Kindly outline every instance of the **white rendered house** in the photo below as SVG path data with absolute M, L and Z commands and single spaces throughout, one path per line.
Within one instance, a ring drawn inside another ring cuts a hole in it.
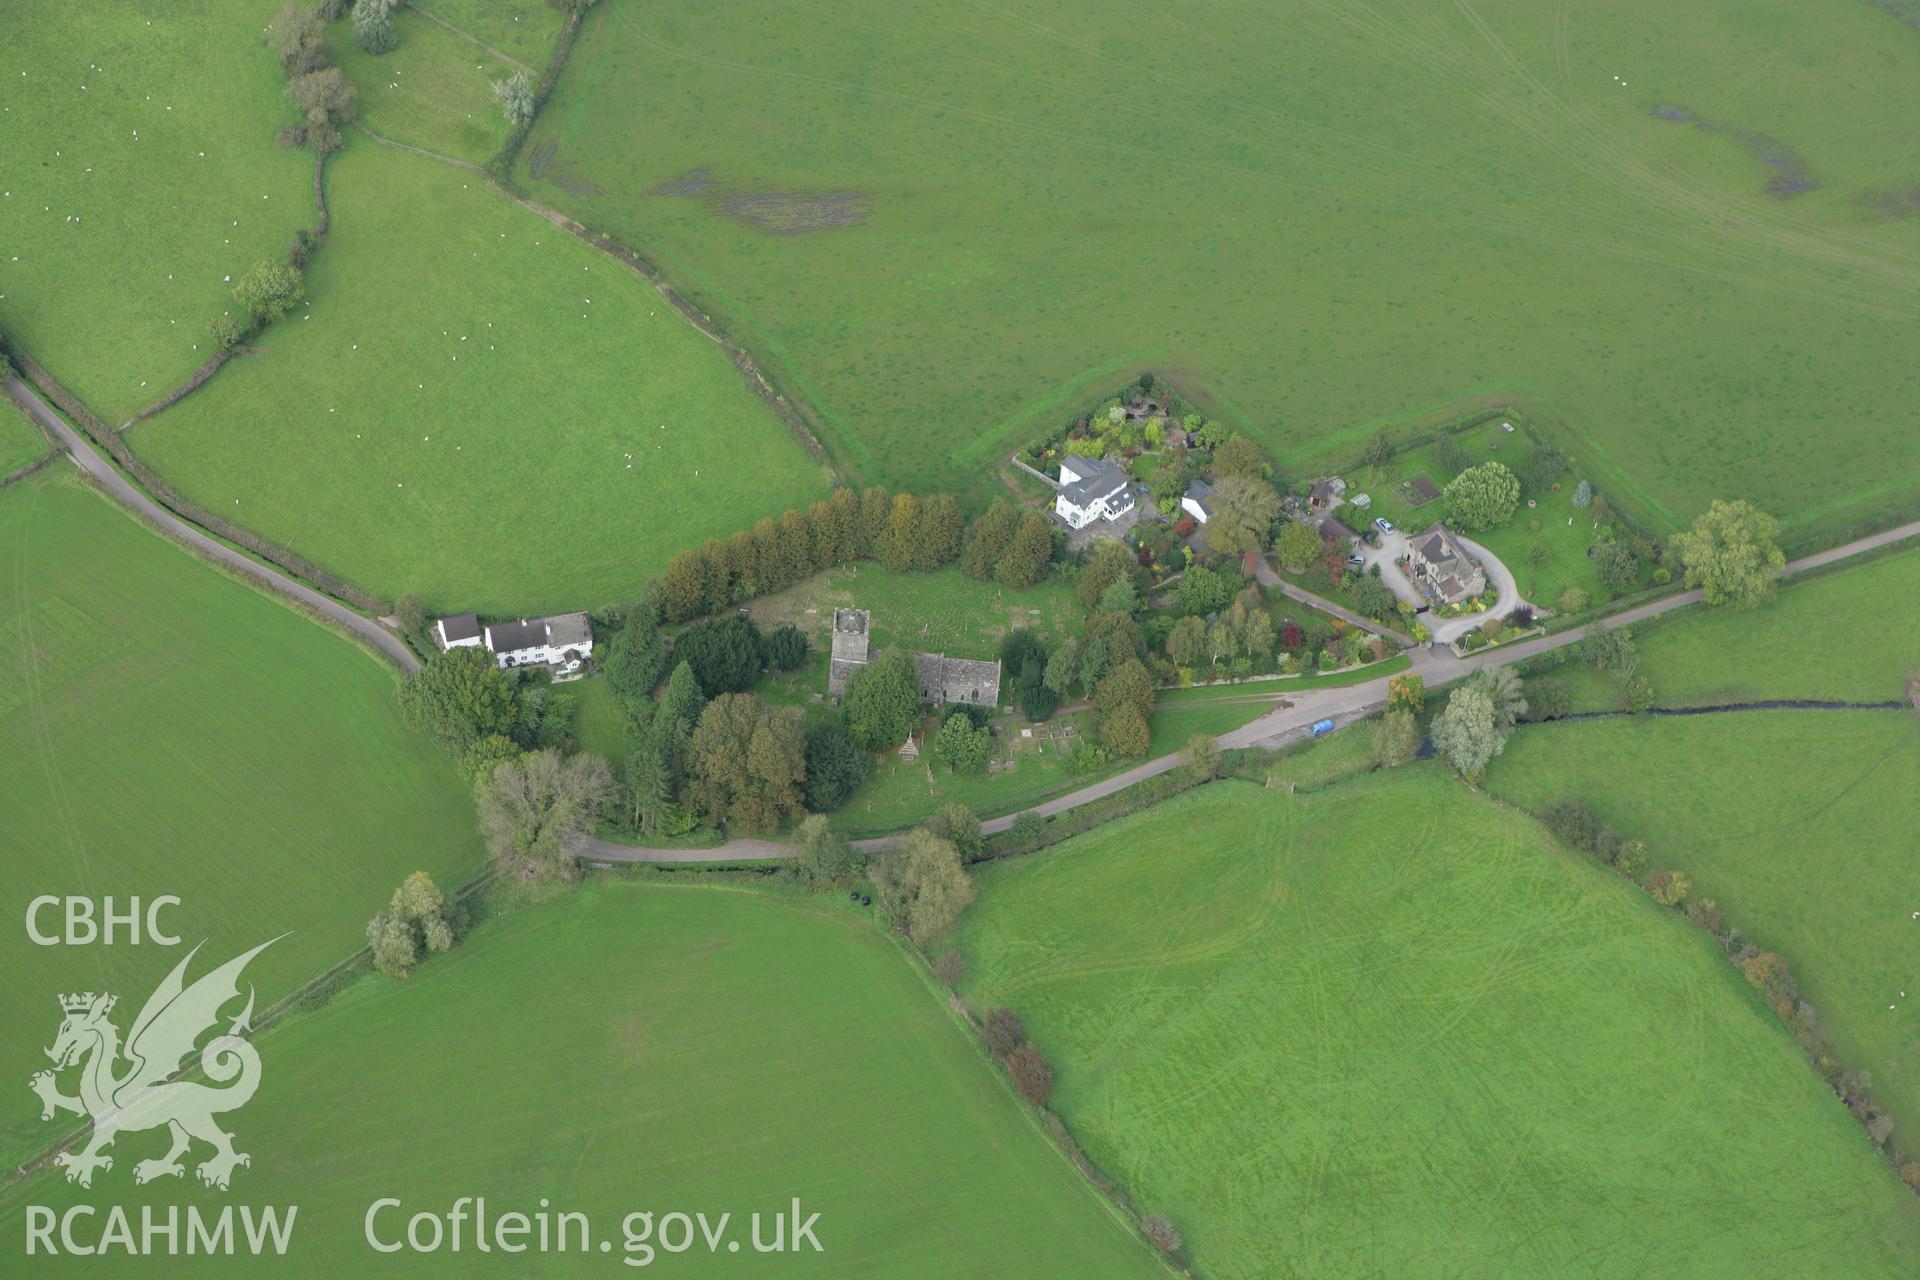
M 436 639 L 443 650 L 465 647 L 483 648 L 494 656 L 497 667 L 506 668 L 541 664 L 567 671 L 576 670 L 590 656 L 593 643 L 591 625 L 585 612 L 483 625 L 472 613 L 439 619 L 435 625 Z
M 1099 519 L 1111 520 L 1132 510 L 1135 502 L 1130 479 L 1122 468 L 1069 453 L 1063 458 L 1060 468 L 1060 483 L 1054 510 L 1070 528 L 1080 529 Z

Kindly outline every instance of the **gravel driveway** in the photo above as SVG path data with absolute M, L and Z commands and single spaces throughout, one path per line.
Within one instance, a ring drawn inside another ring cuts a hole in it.
M 1504 617 L 1522 602 L 1515 579 L 1503 562 L 1483 546 L 1455 532 L 1453 536 L 1457 544 L 1484 567 L 1490 583 L 1500 592 L 1493 608 L 1448 619 L 1438 619 L 1429 614 L 1424 618 L 1436 644 L 1447 644 L 1479 626 L 1489 616 Z M 1412 584 L 1398 562 L 1406 555 L 1408 536 L 1405 531 L 1396 529 L 1393 533 L 1382 535 L 1380 548 L 1372 548 L 1361 542 L 1359 550 L 1369 567 L 1378 564 L 1381 578 L 1397 598 L 1421 606 L 1428 604 L 1426 597 Z

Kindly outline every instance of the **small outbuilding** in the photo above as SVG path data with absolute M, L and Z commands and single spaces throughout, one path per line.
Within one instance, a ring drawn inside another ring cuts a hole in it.
M 1181 501 L 1181 509 L 1201 525 L 1206 525 L 1213 515 L 1213 486 L 1197 478 L 1191 481 Z

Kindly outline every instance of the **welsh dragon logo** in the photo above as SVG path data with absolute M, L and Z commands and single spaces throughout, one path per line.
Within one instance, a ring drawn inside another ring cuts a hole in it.
M 218 1114 L 237 1110 L 252 1098 L 260 1079 L 259 1053 L 240 1034 L 248 1030 L 255 998 L 250 984 L 245 1008 L 199 1051 L 200 1069 L 221 1088 L 190 1081 L 169 1081 L 204 1032 L 218 1024 L 220 1008 L 239 996 L 238 978 L 247 963 L 278 938 L 271 939 L 187 985 L 183 977 L 199 946 L 181 960 L 147 1000 L 122 1046 L 119 1030 L 109 1019 L 118 997 L 90 992 L 60 996 L 64 1018 L 53 1046 L 45 1051 L 55 1067 L 33 1075 L 29 1085 L 42 1101 L 42 1121 L 64 1111 L 91 1118 L 93 1128 L 84 1150 L 57 1155 L 67 1180 L 89 1188 L 95 1169 L 112 1170 L 113 1158 L 103 1153 L 120 1133 L 168 1127 L 172 1145 L 163 1158 L 141 1160 L 133 1167 L 136 1184 L 185 1173 L 181 1160 L 196 1139 L 215 1148 L 211 1157 L 197 1166 L 198 1177 L 206 1185 L 226 1190 L 236 1165 L 250 1165 L 250 1156 L 233 1149 L 232 1136 L 214 1120 Z M 55 1075 L 77 1065 L 81 1068 L 78 1097 L 61 1094 Z

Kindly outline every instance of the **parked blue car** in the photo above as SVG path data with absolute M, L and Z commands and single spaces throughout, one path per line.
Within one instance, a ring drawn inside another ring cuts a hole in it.
M 1325 719 L 1311 725 L 1310 736 L 1316 738 L 1332 732 L 1335 727 L 1335 722 L 1331 719 Z

